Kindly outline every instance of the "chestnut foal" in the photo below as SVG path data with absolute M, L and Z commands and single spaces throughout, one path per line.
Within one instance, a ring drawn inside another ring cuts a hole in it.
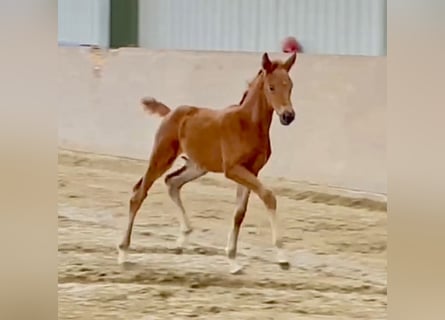
M 237 273 L 243 268 L 235 262 L 239 231 L 246 212 L 250 191 L 256 193 L 268 209 L 272 233 L 272 242 L 277 250 L 277 261 L 283 269 L 287 269 L 289 264 L 282 248 L 281 235 L 277 226 L 276 199 L 272 191 L 265 187 L 256 176 L 267 162 L 271 154 L 270 138 L 269 134 L 273 111 L 277 113 L 282 125 L 289 125 L 294 119 L 295 115 L 291 101 L 293 83 L 289 76 L 289 72 L 296 60 L 296 52 L 284 62 L 270 60 L 268 54 L 264 53 L 262 57 L 262 68 L 250 84 L 239 105 L 234 105 L 219 110 L 189 106 L 181 106 L 172 110 L 164 104 L 153 99 L 144 99 L 143 103 L 146 110 L 164 118 L 155 136 L 155 139 L 147 170 L 143 177 L 133 186 L 133 195 L 130 200 L 128 224 L 122 242 L 118 245 L 119 263 L 125 262 L 126 254 L 131 242 L 131 235 L 135 217 L 153 183 L 168 170 L 179 155 L 184 153 L 186 162 L 185 166 L 165 176 L 169 194 L 180 210 L 180 234 L 177 245 L 181 249 L 192 229 L 180 198 L 180 190 L 183 185 L 204 175 L 208 172 L 224 173 L 225 177 L 237 183 L 237 204 L 233 217 L 233 225 L 229 236 L 226 250 L 229 260 L 231 273 Z

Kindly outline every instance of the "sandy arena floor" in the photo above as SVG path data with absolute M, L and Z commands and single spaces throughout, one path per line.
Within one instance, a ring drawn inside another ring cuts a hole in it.
M 133 263 L 126 267 L 117 265 L 116 243 L 121 239 L 123 228 L 127 221 L 127 206 L 131 188 L 145 170 L 145 162 L 65 151 L 59 151 L 59 213 L 59 319 L 123 319 L 127 320 L 174 319 L 311 319 L 386 319 L 386 257 L 387 217 L 384 205 L 378 202 L 334 197 L 303 189 L 297 184 L 282 180 L 263 179 L 278 195 L 278 212 L 285 225 L 285 242 L 290 251 L 292 268 L 284 272 L 274 262 L 267 212 L 256 196 L 252 195 L 239 242 L 239 261 L 245 266 L 243 275 L 229 275 L 224 251 L 235 202 L 235 185 L 218 175 L 209 175 L 187 185 L 183 190 L 183 200 L 194 228 L 189 245 L 181 256 L 173 251 L 178 230 L 175 206 L 168 197 L 161 178 L 152 188 L 136 220 L 131 251 L 129 258 Z

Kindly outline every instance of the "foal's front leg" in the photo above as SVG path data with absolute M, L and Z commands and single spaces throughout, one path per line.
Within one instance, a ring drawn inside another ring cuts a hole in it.
M 272 234 L 272 242 L 277 251 L 277 261 L 282 269 L 289 269 L 289 263 L 283 249 L 281 234 L 279 230 L 276 211 L 276 198 L 272 191 L 264 187 L 263 185 L 255 175 L 242 166 L 238 165 L 228 167 L 225 171 L 225 176 L 230 179 L 244 186 L 257 194 L 261 200 L 262 200 L 269 212 L 270 223 Z
M 229 259 L 230 267 L 230 272 L 233 274 L 239 273 L 242 268 L 235 260 L 237 251 L 237 244 L 239 235 L 240 227 L 244 219 L 247 208 L 250 191 L 249 189 L 238 183 L 236 197 L 236 207 L 233 216 L 233 226 L 229 234 L 228 239 L 226 250 L 227 255 Z

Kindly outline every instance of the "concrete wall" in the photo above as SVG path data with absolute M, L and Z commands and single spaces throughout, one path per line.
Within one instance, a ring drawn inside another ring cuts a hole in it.
M 246 86 L 246 82 L 254 77 L 260 66 L 260 54 L 237 53 L 153 51 L 135 48 L 106 53 L 101 77 L 94 77 L 90 55 L 86 49 L 74 48 L 60 48 L 59 108 L 59 145 L 67 148 L 146 159 L 151 151 L 152 141 L 160 119 L 146 115 L 140 106 L 140 98 L 147 95 L 155 97 L 171 106 L 190 104 L 219 108 L 238 102 Z M 261 175 L 270 175 L 346 188 L 386 194 L 386 135 L 385 131 L 386 87 L 386 57 L 314 56 L 302 54 L 290 74 L 294 81 L 293 102 L 298 117 L 291 127 L 282 127 L 275 118 L 271 130 L 273 156 Z M 271 57 L 284 57 L 281 53 Z

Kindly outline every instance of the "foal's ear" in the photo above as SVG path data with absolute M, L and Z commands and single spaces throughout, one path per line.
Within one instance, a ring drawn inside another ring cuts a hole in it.
M 262 67 L 267 73 L 271 73 L 273 70 L 273 64 L 270 60 L 268 55 L 267 52 L 265 52 L 262 57 Z
M 283 65 L 283 67 L 288 73 L 294 64 L 296 60 L 297 54 L 297 52 L 294 52 L 291 57 L 289 57 Z

